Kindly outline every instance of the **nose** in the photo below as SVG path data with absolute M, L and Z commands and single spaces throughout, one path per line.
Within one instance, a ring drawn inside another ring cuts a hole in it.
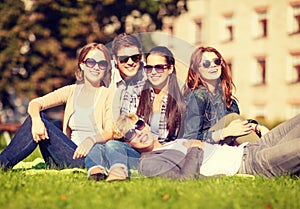
M 152 67 L 151 69 L 151 73 L 148 74 L 157 74 L 157 72 L 155 68 L 156 67 Z
M 127 64 L 133 64 L 134 62 L 130 56 L 127 62 Z

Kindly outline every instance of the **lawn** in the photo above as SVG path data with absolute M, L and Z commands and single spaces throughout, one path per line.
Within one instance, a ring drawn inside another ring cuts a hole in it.
M 144 178 L 140 177 L 120 182 L 97 182 L 88 180 L 86 174 L 85 170 L 76 169 L 59 171 L 55 170 L 35 169 L 27 170 L 16 170 L 5 172 L 0 172 L 0 209 L 24 209 L 77 208 L 83 209 L 100 208 L 110 209 L 125 208 L 131 209 L 138 208 L 210 208 L 262 208 L 266 209 L 287 208 L 292 208 L 296 209 L 300 208 L 300 178 L 282 177 L 270 179 L 249 176 L 217 177 L 203 179 L 179 181 L 160 178 Z M 40 152 L 36 151 L 25 161 L 30 161 L 35 158 L 40 156 Z

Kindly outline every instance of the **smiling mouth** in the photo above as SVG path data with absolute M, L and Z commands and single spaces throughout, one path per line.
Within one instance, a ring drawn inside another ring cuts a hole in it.
M 210 73 L 214 74 L 212 73 L 217 73 L 219 71 L 216 69 L 214 69 L 208 72 Z
M 90 72 L 91 74 L 96 76 L 100 75 L 100 70 L 90 70 Z
M 136 66 L 132 66 L 131 67 L 127 67 L 125 68 L 129 71 L 131 71 L 135 70 Z
M 142 143 L 146 143 L 148 140 L 148 135 L 146 133 L 144 136 L 140 138 L 140 142 Z
M 151 79 L 156 80 L 157 80 L 161 77 L 159 76 L 151 76 Z

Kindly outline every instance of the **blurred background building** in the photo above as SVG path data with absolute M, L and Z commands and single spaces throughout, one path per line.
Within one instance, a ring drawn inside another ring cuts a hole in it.
M 195 46 L 213 46 L 219 50 L 231 67 L 233 79 L 236 86 L 236 90 L 235 94 L 239 100 L 239 105 L 241 110 L 241 114 L 249 118 L 255 118 L 270 121 L 279 121 L 287 119 L 300 113 L 300 0 L 253 0 L 249 1 L 233 0 L 188 0 L 187 5 L 188 11 L 175 18 L 165 18 L 164 21 L 163 31 L 164 31 Z M 186 71 L 181 70 L 181 77 L 186 77 Z M 190 50 L 185 53 L 191 55 Z

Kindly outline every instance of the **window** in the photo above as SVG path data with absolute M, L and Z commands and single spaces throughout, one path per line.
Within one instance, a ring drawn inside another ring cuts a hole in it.
M 286 78 L 288 83 L 299 83 L 300 81 L 300 52 L 292 52 L 289 57 L 288 62 L 287 70 L 286 74 Z
M 233 77 L 232 64 L 232 60 L 231 59 L 227 59 L 229 60 L 226 60 L 226 62 L 229 68 L 229 74 L 230 72 L 232 79 Z
M 288 9 L 288 30 L 290 34 L 295 34 L 300 33 L 300 1 L 295 1 L 297 2 L 292 2 L 290 3 L 290 7 Z
M 254 85 L 265 85 L 266 83 L 266 62 L 265 57 L 256 57 L 254 63 L 253 68 L 251 72 L 251 83 Z
M 267 37 L 267 27 L 268 23 L 267 16 L 267 10 L 264 6 L 264 8 L 259 8 L 255 9 L 254 27 L 254 34 L 255 38 L 260 38 Z
M 195 40 L 195 44 L 201 44 L 203 41 L 203 33 L 202 24 L 202 20 L 199 18 L 198 18 L 194 20 L 196 27 Z
M 233 14 L 231 13 L 229 14 L 224 14 L 223 16 L 222 25 L 222 29 L 220 35 L 221 33 L 221 40 L 225 42 L 228 42 L 233 41 L 234 37 L 234 29 L 233 22 L 234 22 L 233 18 Z

